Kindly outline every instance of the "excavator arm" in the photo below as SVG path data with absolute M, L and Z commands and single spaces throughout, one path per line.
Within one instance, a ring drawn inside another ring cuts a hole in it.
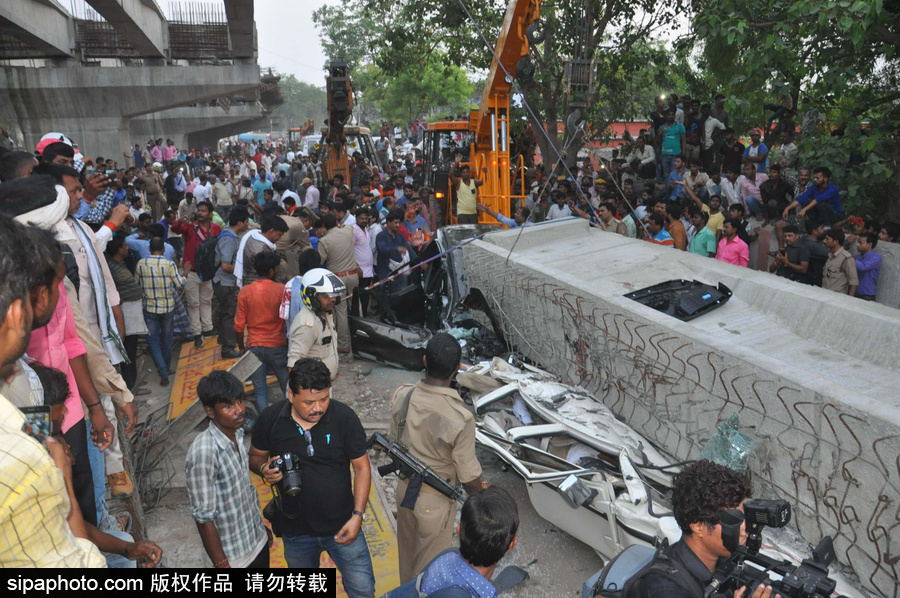
M 510 216 L 510 199 L 524 197 L 524 179 L 518 195 L 512 188 L 511 167 L 522 168 L 522 164 L 510 165 L 510 134 L 509 111 L 513 80 L 507 78 L 505 71 L 513 77 L 517 77 L 517 66 L 529 53 L 528 28 L 538 20 L 541 0 L 510 0 L 495 48 L 496 57 L 492 62 L 479 108 L 470 112 L 469 129 L 475 135 L 470 165 L 475 177 L 484 178 L 484 184 L 479 190 L 479 200 L 498 212 Z M 487 174 L 482 172 L 482 168 L 487 168 Z

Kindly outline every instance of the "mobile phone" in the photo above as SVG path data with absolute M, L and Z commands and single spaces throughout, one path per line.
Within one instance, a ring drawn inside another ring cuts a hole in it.
M 61 430 L 55 429 L 52 417 L 52 408 L 48 406 L 21 407 L 20 410 L 25 417 L 25 421 L 22 426 L 22 431 L 31 436 L 39 442 L 43 443 L 48 436 L 59 434 Z
M 106 170 L 105 173 L 107 175 L 111 175 L 116 173 L 116 170 Z

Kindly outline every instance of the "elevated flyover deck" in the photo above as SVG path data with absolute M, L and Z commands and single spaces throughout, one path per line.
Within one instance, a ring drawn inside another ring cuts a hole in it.
M 897 515 L 900 502 L 900 352 L 900 320 L 897 310 L 703 257 L 589 228 L 585 220 L 493 233 L 464 249 L 469 287 L 481 289 L 502 324 L 508 340 L 532 360 L 593 392 L 627 423 L 677 460 L 694 459 L 721 422 L 737 412 L 742 426 L 755 440 L 751 462 L 755 496 L 782 496 L 794 505 L 794 525 L 810 543 L 833 534 L 839 561 L 855 570 L 864 586 L 880 595 L 896 595 L 898 587 L 896 550 L 900 537 Z M 684 278 L 728 286 L 735 294 L 727 304 L 690 322 L 683 322 L 626 298 L 624 294 L 668 280 Z

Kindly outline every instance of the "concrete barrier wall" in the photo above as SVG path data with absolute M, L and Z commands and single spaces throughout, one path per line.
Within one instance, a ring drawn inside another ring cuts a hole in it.
M 839 561 L 857 573 L 863 586 L 883 596 L 897 596 L 900 549 L 900 414 L 898 407 L 900 321 L 895 310 L 704 258 L 594 230 L 578 222 L 493 234 L 465 248 L 465 261 L 469 286 L 481 290 L 502 322 L 508 339 L 518 350 L 568 380 L 582 385 L 602 399 L 619 417 L 677 460 L 695 458 L 718 424 L 737 411 L 743 428 L 755 441 L 751 465 L 756 496 L 780 496 L 792 502 L 795 528 L 811 543 L 830 533 L 834 538 Z M 736 293 L 728 304 L 691 322 L 682 322 L 623 297 L 625 293 L 678 277 L 723 283 Z

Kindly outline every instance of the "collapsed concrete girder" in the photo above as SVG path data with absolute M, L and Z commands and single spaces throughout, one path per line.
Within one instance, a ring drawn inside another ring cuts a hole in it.
M 75 44 L 74 21 L 55 0 L 18 0 L 14 2 L 0 2 L 0 33 L 7 33 L 48 56 L 72 56 Z
M 131 145 L 129 126 L 130 119 L 149 113 L 230 96 L 256 89 L 259 84 L 259 72 L 256 64 L 237 64 L 228 66 L 158 66 L 99 68 L 74 67 L 54 68 L 0 67 L 0 116 L 17 120 L 24 134 L 26 146 L 33 148 L 42 135 L 51 131 L 63 132 L 71 136 L 89 156 L 119 155 Z
M 750 461 L 755 496 L 786 498 L 793 506 L 793 527 L 811 543 L 832 534 L 838 561 L 852 568 L 864 585 L 878 596 L 897 596 L 900 586 L 896 556 L 900 535 L 896 512 L 900 499 L 900 399 L 900 359 L 895 349 L 900 340 L 900 322 L 894 309 L 689 253 L 668 249 L 588 227 L 588 221 L 562 222 L 491 234 L 465 248 L 465 265 L 469 289 L 480 289 L 499 318 L 507 341 L 548 370 L 587 389 L 641 435 L 677 461 L 698 458 L 701 448 L 732 413 L 739 413 L 741 426 L 755 441 Z M 687 323 L 624 297 L 626 293 L 672 279 L 695 279 L 710 285 L 725 284 L 734 294 L 729 303 Z
M 254 15 L 254 0 L 224 0 L 229 35 L 234 56 L 240 58 L 246 58 L 255 57 L 257 48 Z
M 86 0 L 116 31 L 121 37 L 125 38 L 144 56 L 165 57 L 168 44 L 168 25 L 162 11 L 154 0 Z

